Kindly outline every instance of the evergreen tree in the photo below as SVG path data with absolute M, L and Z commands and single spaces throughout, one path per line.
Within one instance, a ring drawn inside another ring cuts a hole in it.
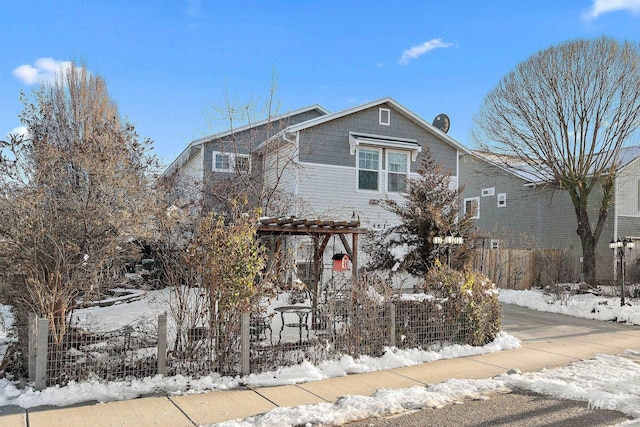
M 442 172 L 442 167 L 433 160 L 430 152 L 426 150 L 423 155 L 418 178 L 407 180 L 407 192 L 403 201 L 398 201 L 388 197 L 378 202 L 380 206 L 398 216 L 400 223 L 379 232 L 373 231 L 365 243 L 366 250 L 371 258 L 367 266 L 371 270 L 388 269 L 395 271 L 406 271 L 420 276 L 430 270 L 436 258 L 443 255 L 446 248 L 434 245 L 433 237 L 459 233 L 468 238 L 471 226 L 470 218 L 473 213 L 468 211 L 466 215 L 460 215 L 460 189 L 452 189 L 450 175 Z

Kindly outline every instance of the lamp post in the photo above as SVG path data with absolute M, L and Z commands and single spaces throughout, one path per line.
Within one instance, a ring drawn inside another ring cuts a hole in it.
M 459 232 L 454 235 L 450 233 L 444 237 L 438 236 L 434 236 L 432 241 L 435 246 L 445 245 L 447 252 L 447 264 L 450 269 L 450 255 L 452 246 L 458 246 L 463 244 L 464 240 Z
M 620 260 L 620 270 L 621 302 L 621 306 L 625 306 L 625 294 L 624 290 L 625 282 L 625 249 L 629 249 L 630 252 L 633 249 L 635 245 L 632 239 L 626 237 L 621 240 L 620 238 L 612 240 L 609 244 L 609 248 L 614 250 L 614 258 L 618 257 Z

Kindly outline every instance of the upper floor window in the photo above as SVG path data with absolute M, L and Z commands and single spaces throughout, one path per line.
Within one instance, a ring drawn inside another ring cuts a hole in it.
M 232 172 L 247 173 L 250 171 L 250 156 L 245 154 L 231 154 L 229 153 L 213 152 L 213 170 L 216 171 Z
M 246 173 L 250 172 L 250 157 L 247 155 L 236 155 L 235 158 L 235 170 L 240 173 Z
M 387 161 L 387 190 L 390 192 L 402 192 L 406 190 L 406 181 L 409 168 L 409 158 L 407 153 L 395 152 L 388 152 Z
M 482 197 L 493 196 L 495 193 L 495 188 L 493 187 L 489 188 L 483 188 L 481 193 L 482 195 Z
M 380 108 L 379 111 L 379 124 L 389 126 L 390 124 L 390 109 Z
M 380 159 L 381 151 L 374 149 L 360 149 L 358 152 L 358 189 L 365 190 L 379 190 L 379 181 Z
M 505 207 L 506 205 L 506 193 L 499 193 L 497 199 L 497 207 Z
M 470 212 L 474 214 L 469 218 L 474 219 L 478 219 L 480 216 L 480 197 L 473 197 L 464 199 L 464 213 L 465 215 Z
M 214 153 L 214 170 L 225 171 L 230 171 L 231 159 L 231 158 L 230 154 L 218 153 Z

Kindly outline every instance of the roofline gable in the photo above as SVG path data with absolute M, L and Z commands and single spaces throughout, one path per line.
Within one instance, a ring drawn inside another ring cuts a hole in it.
M 389 104 L 402 113 L 411 120 L 435 136 L 440 138 L 458 150 L 468 154 L 472 152 L 463 145 L 429 123 L 419 116 L 400 104 L 391 97 L 386 97 L 380 99 L 356 106 L 340 111 L 322 116 L 287 127 L 284 131 L 288 133 L 294 133 L 334 120 L 383 104 Z

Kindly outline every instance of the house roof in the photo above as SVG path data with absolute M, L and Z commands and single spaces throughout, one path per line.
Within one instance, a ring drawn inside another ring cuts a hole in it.
M 251 124 L 229 130 L 192 141 L 165 170 L 162 175 L 167 176 L 188 162 L 200 152 L 199 147 L 205 143 L 212 141 L 246 130 L 309 111 L 316 110 L 322 113 L 322 116 L 293 125 L 289 126 L 262 143 L 256 148 L 260 149 L 270 142 L 286 134 L 290 134 L 337 119 L 383 104 L 388 104 L 418 125 L 447 143 L 459 151 L 466 153 L 472 153 L 469 149 L 400 104 L 390 97 L 386 97 L 337 112 L 331 113 L 318 104 L 289 112 L 282 115 Z
M 287 127 L 284 132 L 289 133 L 293 133 L 334 120 L 383 104 L 388 104 L 392 106 L 403 114 L 408 118 L 434 135 L 442 139 L 458 150 L 470 154 L 470 150 L 452 138 L 400 104 L 390 97 L 383 98 L 340 111 L 322 116 L 303 122 Z
M 186 163 L 199 153 L 199 147 L 208 142 L 217 140 L 233 134 L 264 125 L 271 122 L 275 122 L 300 114 L 311 111 L 316 110 L 325 115 L 329 114 L 328 110 L 317 104 L 287 112 L 283 114 L 265 119 L 255 123 L 245 125 L 240 127 L 229 129 L 219 133 L 203 137 L 192 141 L 188 145 L 162 173 L 163 177 L 169 175 Z
M 553 177 L 552 173 L 546 169 L 542 163 L 536 164 L 531 162 L 527 162 L 516 156 L 474 150 L 471 154 L 499 168 L 512 174 L 525 181 L 525 185 L 538 184 L 551 181 Z M 640 146 L 635 146 L 623 147 L 620 151 L 617 161 L 616 171 L 620 171 L 640 156 Z M 602 152 L 597 155 L 604 155 L 610 152 Z M 607 162 L 607 166 L 611 165 L 612 159 Z

